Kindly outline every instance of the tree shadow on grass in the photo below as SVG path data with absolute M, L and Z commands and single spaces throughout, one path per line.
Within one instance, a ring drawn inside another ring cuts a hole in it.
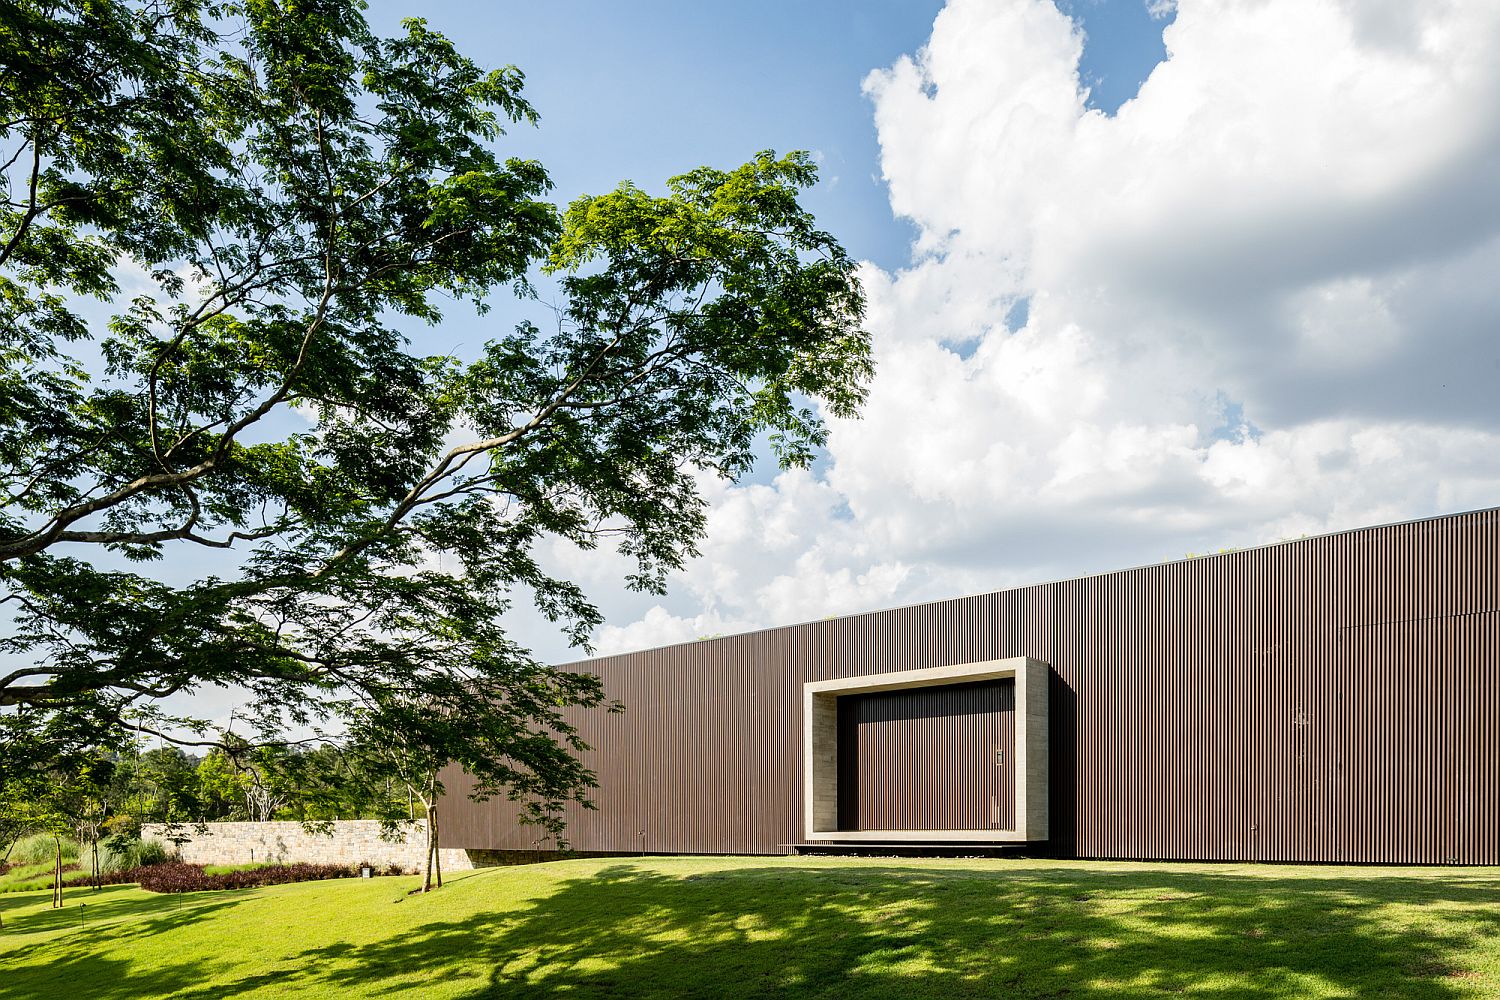
M 64 908 L 25 911 L 36 905 L 35 899 L 24 899 L 4 908 L 5 928 L 0 933 L 33 939 L 0 953 L 0 995 L 9 1000 L 62 997 L 107 1000 L 162 996 L 198 982 L 226 963 L 195 957 L 165 965 L 157 964 L 144 971 L 130 962 L 98 955 L 94 950 L 103 942 L 114 944 L 166 933 L 202 921 L 249 898 L 256 890 L 175 895 L 140 894 L 134 886 L 120 886 L 81 898 L 72 894 Z M 25 965 L 26 959 L 41 959 Z
M 1 973 L 6 999 L 52 996 L 118 998 L 171 995 L 205 1000 L 267 989 L 282 995 L 425 995 L 437 991 L 469 997 L 659 997 L 922 998 L 1143 998 L 1188 993 L 1201 997 L 1395 997 L 1436 1000 L 1500 991 L 1477 967 L 1496 968 L 1500 944 L 1500 878 L 1432 872 L 1409 876 L 1380 872 L 1309 877 L 1306 868 L 1283 876 L 1137 866 L 1111 868 L 1046 862 L 970 869 L 953 862 L 929 866 L 866 863 L 750 861 L 711 862 L 695 873 L 679 862 L 618 863 L 545 889 L 547 895 L 504 909 L 508 878 L 537 878 L 538 868 L 475 873 L 465 893 L 496 888 L 496 909 L 459 920 L 433 921 L 372 944 L 328 944 L 291 953 L 277 970 L 236 977 L 232 964 L 215 955 L 192 955 L 144 970 L 68 947 L 44 968 Z M 160 933 L 212 911 L 150 914 L 122 934 Z
M 1043 865 L 974 870 L 860 864 L 807 867 L 749 862 L 743 867 L 678 876 L 631 864 L 611 865 L 594 876 L 563 881 L 556 891 L 517 911 L 424 926 L 404 939 L 308 950 L 301 958 L 310 985 L 391 993 L 422 991 L 411 978 L 380 985 L 385 975 L 449 977 L 456 957 L 482 961 L 491 971 L 465 995 L 477 997 L 885 997 L 1142 998 L 1184 993 L 1212 997 L 1398 997 L 1427 1000 L 1474 995 L 1475 987 L 1500 987 L 1474 978 L 1473 961 L 1500 930 L 1500 879 L 1443 876 L 1287 877 Z
M 71 941 L 75 936 L 90 940 L 105 934 L 114 939 L 155 934 L 204 919 L 219 911 L 250 898 L 256 890 L 172 894 L 143 894 L 134 886 L 107 887 L 97 894 L 71 894 L 60 909 L 42 908 L 35 897 L 21 900 L 18 905 L 0 905 L 5 921 L 4 935 L 23 938 L 22 944 L 6 953 L 11 956 L 24 954 L 32 948 L 58 939 L 39 936 L 64 931 Z

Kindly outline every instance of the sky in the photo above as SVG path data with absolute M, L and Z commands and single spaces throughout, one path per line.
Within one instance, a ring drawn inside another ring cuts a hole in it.
M 811 151 L 822 176 L 804 202 L 860 261 L 877 372 L 860 420 L 831 420 L 828 446 L 811 469 L 783 472 L 767 462 L 740 483 L 700 482 L 711 509 L 700 555 L 671 577 L 664 596 L 626 590 L 630 565 L 616 554 L 545 544 L 543 564 L 584 587 L 606 616 L 592 649 L 604 654 L 1080 576 L 1325 532 L 1500 505 L 1500 59 L 1500 5 L 1490 0 L 913 0 L 768 0 L 757 5 L 563 0 L 549 4 L 429 0 L 419 12 L 484 66 L 521 66 L 541 127 L 513 129 L 500 148 L 547 164 L 560 202 L 631 180 L 649 190 L 702 163 L 731 168 L 763 149 Z M 410 330 L 416 350 L 469 356 L 520 319 L 545 320 L 545 302 L 501 302 L 483 319 L 456 308 L 437 327 Z M 520 605 L 508 624 L 516 638 L 553 663 L 584 656 L 536 613 Z M 165 706 L 228 724 L 243 692 L 203 688 Z M 227 568 L 181 552 L 159 568 L 178 583 Z M 411 5 L 377 0 L 368 11 L 377 30 L 394 33 Z
M 863 265 L 877 373 L 861 420 L 831 420 L 829 446 L 811 471 L 762 470 L 740 484 L 703 481 L 712 509 L 702 555 L 674 576 L 666 596 L 631 594 L 620 585 L 629 567 L 613 554 L 548 548 L 547 565 L 583 585 L 607 614 L 595 648 L 607 653 L 1088 574 L 1309 534 L 1500 505 L 1500 60 L 1500 6 L 1485 0 L 955 0 L 949 3 L 433 3 L 422 14 L 483 63 L 520 65 L 543 122 L 505 141 L 550 165 L 560 201 L 629 178 L 648 188 L 699 163 L 732 166 L 761 148 L 812 150 L 823 173 L 807 204 Z M 517 614 L 515 632 L 552 660 L 576 657 L 535 615 Z M 488 334 L 479 322 L 456 317 L 433 335 L 476 344 Z M 373 4 L 373 21 L 393 31 L 401 4 Z
M 828 446 L 811 469 L 782 472 L 768 462 L 740 483 L 700 482 L 712 508 L 701 551 L 658 596 L 625 589 L 630 566 L 616 554 L 544 545 L 545 566 L 584 587 L 606 615 L 593 648 L 608 653 L 1067 578 L 1312 534 L 1500 505 L 1500 59 L 1500 4 L 1488 0 L 765 0 L 757 4 L 494 0 L 372 1 L 368 15 L 384 34 L 417 11 L 484 66 L 519 65 L 542 122 L 504 137 L 501 151 L 544 161 L 562 202 L 630 180 L 649 190 L 700 164 L 732 168 L 762 149 L 811 151 L 822 176 L 804 202 L 862 265 L 876 373 L 860 420 L 831 420 Z M 456 309 L 437 327 L 410 331 L 417 350 L 470 356 L 521 318 L 544 319 L 545 303 L 500 303 L 483 319 Z M 517 638 L 554 663 L 578 658 L 555 628 L 522 607 L 509 622 Z M 219 569 L 190 554 L 161 567 L 184 581 Z M 196 710 L 223 720 L 239 695 L 196 693 Z

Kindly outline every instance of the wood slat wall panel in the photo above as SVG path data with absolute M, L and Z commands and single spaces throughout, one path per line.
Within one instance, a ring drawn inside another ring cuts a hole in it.
M 1500 864 L 1500 530 L 1500 512 L 1489 510 L 1300 540 L 1263 548 L 587 661 L 575 667 L 597 672 L 625 714 L 579 713 L 576 721 L 593 749 L 585 758 L 598 775 L 597 810 L 569 809 L 569 840 L 579 850 L 636 851 L 668 852 L 779 853 L 801 838 L 801 686 L 810 681 L 1025 655 L 1050 663 L 1050 852 L 1066 857 Z M 507 802 L 469 803 L 467 777 L 450 771 L 441 811 L 445 845 L 504 850 L 539 847 Z

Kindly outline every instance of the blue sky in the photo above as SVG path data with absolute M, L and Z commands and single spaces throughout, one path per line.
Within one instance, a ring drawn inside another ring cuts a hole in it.
M 607 554 L 552 553 L 553 565 L 597 596 L 610 622 L 598 635 L 601 650 L 624 649 L 1085 574 L 1306 534 L 1480 507 L 1500 501 L 1500 414 L 1493 386 L 1500 362 L 1494 270 L 1500 259 L 1500 10 L 1489 0 L 1430 5 L 1343 0 L 952 0 L 948 4 L 552 5 L 545 9 L 430 7 L 429 16 L 481 57 L 518 62 L 529 74 L 544 127 L 520 143 L 551 164 L 563 197 L 629 177 L 645 185 L 698 162 L 730 164 L 765 146 L 816 150 L 825 177 L 808 204 L 864 260 L 878 374 L 861 421 L 834 422 L 827 455 L 809 475 L 762 470 L 740 486 L 706 485 L 712 511 L 702 556 L 676 576 L 666 597 L 625 594 L 617 584 L 627 567 Z M 567 653 L 524 622 L 518 631 L 550 657 Z
M 543 117 L 539 128 L 519 127 L 504 141 L 505 151 L 541 160 L 552 173 L 557 201 L 604 191 L 627 178 L 648 189 L 696 165 L 735 166 L 763 148 L 812 150 L 821 160 L 821 181 L 806 203 L 852 255 L 891 270 L 908 264 L 914 228 L 891 212 L 869 100 L 861 91 L 866 75 L 923 46 L 942 3 L 931 0 L 867 0 L 739 4 L 570 0 L 548 3 L 434 1 L 420 7 L 420 14 L 484 66 L 517 65 L 526 75 L 526 94 Z M 1090 105 L 1110 113 L 1131 96 L 1164 54 L 1161 34 L 1171 17 L 1152 17 L 1144 0 L 1069 0 L 1065 8 L 1088 34 L 1080 73 L 1092 90 Z M 368 11 L 374 28 L 392 34 L 413 8 L 405 3 L 376 0 Z M 456 311 L 432 345 L 441 351 L 457 326 L 467 332 L 472 325 Z M 501 307 L 486 322 L 509 321 L 515 312 Z
M 813 150 L 824 176 L 806 202 L 866 269 L 877 374 L 862 420 L 833 423 L 828 451 L 809 474 L 762 468 L 740 485 L 704 484 L 712 512 L 702 555 L 674 577 L 666 597 L 627 593 L 619 584 L 629 568 L 609 553 L 544 552 L 549 564 L 596 596 L 608 619 L 597 640 L 605 652 L 977 592 L 1307 534 L 1483 506 L 1500 499 L 1500 453 L 1493 271 L 1500 257 L 1500 11 L 1488 0 L 1427 6 L 1369 0 L 957 0 L 877 3 L 429 3 L 420 12 L 482 63 L 520 65 L 543 124 L 515 132 L 506 149 L 547 163 L 562 201 L 630 179 L 647 188 L 698 164 L 733 166 L 762 148 Z M 483 322 L 455 313 L 420 346 L 465 354 L 536 304 L 501 307 Z M 545 625 L 520 614 L 516 634 L 551 659 L 572 655 Z M 370 10 L 377 29 L 392 32 L 408 5 L 378 2 Z
M 402 18 L 418 12 L 483 66 L 518 65 L 527 76 L 526 95 L 542 116 L 540 127 L 517 126 L 501 145 L 506 154 L 538 158 L 550 169 L 559 203 L 631 180 L 650 190 L 672 175 L 705 164 L 731 168 L 763 148 L 812 150 L 820 162 L 821 181 L 805 202 L 854 256 L 892 274 L 910 265 L 919 226 L 893 213 L 867 78 L 924 47 L 943 4 L 934 0 L 876 0 L 739 4 L 668 2 L 431 2 L 421 6 L 376 0 L 367 12 L 377 33 L 395 34 Z M 1088 36 L 1079 74 L 1091 90 L 1089 106 L 1110 113 L 1131 97 L 1163 55 L 1162 31 L 1171 19 L 1150 16 L 1143 0 L 1071 0 L 1067 10 Z M 617 630 L 669 609 L 678 623 L 699 618 L 706 609 L 692 586 L 678 586 L 665 598 L 629 593 L 620 585 L 625 569 L 609 558 L 590 560 L 580 573 L 564 552 L 553 560 L 560 574 L 581 576 Z M 523 318 L 537 318 L 540 305 L 497 298 L 485 318 L 456 305 L 439 327 L 409 329 L 418 350 L 472 356 L 482 342 Z M 156 569 L 176 583 L 230 571 L 239 554 L 177 550 Z M 690 628 L 715 632 L 822 614 L 827 608 L 813 600 L 784 610 L 706 619 Z M 523 610 L 513 623 L 519 637 L 553 660 L 574 656 L 551 627 Z M 846 502 L 810 502 L 805 510 L 859 530 L 857 519 Z M 740 488 L 781 492 L 776 468 L 765 461 Z M 226 692 L 201 694 L 203 710 L 223 714 L 238 696 Z M 891 602 L 889 592 L 844 598 L 832 611 Z M 812 473 L 821 483 L 831 468 L 827 454 Z M 973 347 L 976 336 L 956 336 Z
M 821 159 L 823 179 L 805 202 L 863 265 L 876 373 L 860 420 L 830 420 L 828 449 L 812 470 L 761 469 L 743 483 L 701 482 L 710 513 L 700 555 L 671 576 L 665 596 L 625 590 L 630 564 L 616 553 L 541 544 L 542 563 L 594 597 L 607 619 L 594 642 L 605 653 L 1090 574 L 1210 551 L 1500 504 L 1500 59 L 1500 4 L 1487 0 L 990 0 L 718 3 L 430 2 L 422 6 L 379 0 L 368 11 L 377 32 L 396 33 L 400 17 L 419 12 L 482 64 L 522 67 L 542 126 L 516 129 L 502 150 L 547 164 L 560 202 L 631 180 L 648 189 L 696 165 L 735 166 L 763 148 L 810 150 Z M 457 307 L 439 328 L 410 330 L 418 350 L 469 355 L 520 318 L 545 319 L 541 303 L 498 303 L 483 320 Z M 513 634 L 551 661 L 577 656 L 535 612 L 517 611 Z M 211 552 L 175 551 L 158 568 L 173 581 L 233 570 Z M 203 712 L 227 711 L 236 693 L 205 694 Z
M 517 126 L 503 142 L 506 153 L 539 159 L 548 166 L 560 204 L 584 193 L 602 192 L 627 179 L 651 190 L 671 176 L 701 164 L 731 168 L 763 148 L 811 150 L 820 160 L 820 182 L 805 203 L 853 256 L 891 271 L 909 265 L 916 227 L 891 211 L 869 99 L 861 87 L 868 74 L 922 47 L 943 4 L 934 0 L 887 0 L 737 4 L 673 2 L 618 3 L 578 0 L 548 4 L 436 0 L 419 13 L 483 66 L 516 65 L 526 74 L 526 95 L 542 116 L 541 127 Z M 1165 53 L 1161 34 L 1172 16 L 1152 16 L 1145 0 L 1067 0 L 1062 7 L 1087 34 L 1079 75 L 1090 90 L 1089 106 L 1110 114 L 1132 96 Z M 538 305 L 500 298 L 482 321 L 455 307 L 439 329 L 411 331 L 421 349 L 467 356 L 497 330 L 537 313 Z M 368 10 L 377 32 L 396 33 L 409 5 L 378 0 Z M 777 471 L 763 460 L 748 481 L 767 482 Z M 539 278 L 537 287 L 545 297 L 549 283 Z M 1012 314 L 1025 319 L 1025 301 Z
M 515 64 L 527 74 L 526 93 L 543 117 L 540 129 L 518 128 L 506 146 L 548 164 L 560 200 L 607 189 L 626 178 L 648 187 L 696 165 L 732 166 L 762 148 L 813 150 L 822 157 L 823 182 L 808 203 L 852 254 L 890 269 L 907 263 L 912 229 L 892 215 L 880 173 L 879 148 L 862 82 L 868 73 L 922 47 L 942 4 L 933 0 L 859 0 L 852 2 L 774 0 L 752 4 L 570 0 L 547 4 L 432 0 L 419 13 L 484 66 Z M 1131 96 L 1163 55 L 1162 30 L 1171 17 L 1152 17 L 1144 0 L 1070 0 L 1065 7 L 1088 33 L 1081 73 L 1093 90 L 1092 105 L 1111 112 Z M 411 5 L 378 0 L 368 10 L 374 27 L 394 34 Z
M 805 201 L 861 261 L 877 372 L 860 421 L 831 420 L 828 450 L 812 470 L 784 473 L 767 466 L 741 484 L 702 483 L 710 515 L 701 555 L 672 576 L 666 596 L 634 594 L 621 585 L 631 567 L 616 554 L 542 545 L 543 563 L 584 587 L 607 617 L 595 647 L 610 652 L 1101 572 L 1225 548 L 1500 504 L 1500 283 L 1500 6 L 1489 0 L 1426 5 L 1380 0 L 953 0 L 873 3 L 427 3 L 419 12 L 481 63 L 522 67 L 542 126 L 516 130 L 503 149 L 547 164 L 560 202 L 629 179 L 649 189 L 698 164 L 734 166 L 762 148 L 813 150 L 824 178 Z M 539 304 L 500 304 L 483 321 L 455 309 L 438 330 L 412 331 L 420 349 L 468 354 Z M 514 635 L 552 661 L 576 656 L 535 613 L 516 613 Z M 377 31 L 392 33 L 411 5 L 377 1 L 369 11 Z
M 893 221 L 879 176 L 879 150 L 860 82 L 868 72 L 919 46 L 941 4 L 930 2 L 795 3 L 777 2 L 752 4 L 563 2 L 542 4 L 506 2 L 435 2 L 423 6 L 421 14 L 483 65 L 517 64 L 527 76 L 526 92 L 543 117 L 540 129 L 517 129 L 507 147 L 542 160 L 551 170 L 559 200 L 611 188 L 624 178 L 650 188 L 670 176 L 699 165 L 733 166 L 762 148 L 814 150 L 822 156 L 824 181 L 810 204 L 854 254 L 890 267 L 904 263 L 911 232 Z M 410 5 L 380 1 L 369 11 L 376 28 L 392 33 Z

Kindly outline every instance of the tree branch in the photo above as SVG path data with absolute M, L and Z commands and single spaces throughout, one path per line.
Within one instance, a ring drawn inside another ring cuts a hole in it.
M 28 188 L 28 207 L 16 230 L 0 253 L 0 266 L 7 262 L 26 235 L 34 219 L 40 214 L 37 207 L 37 197 L 41 160 L 41 144 L 39 138 L 31 139 L 33 152 L 32 163 Z

